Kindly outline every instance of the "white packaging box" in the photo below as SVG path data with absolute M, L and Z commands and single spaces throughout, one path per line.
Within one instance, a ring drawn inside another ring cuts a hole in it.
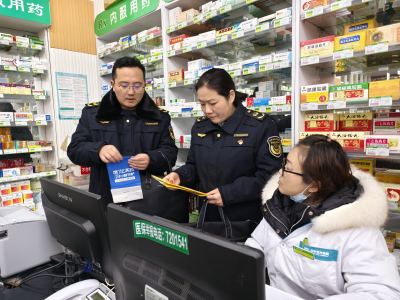
M 204 59 L 197 59 L 199 60 L 189 61 L 188 64 L 188 71 L 199 70 L 205 67 L 207 67 L 212 66 L 212 62 Z
M 364 152 L 366 152 L 367 142 L 368 139 L 372 139 L 378 143 L 376 144 L 384 144 L 382 143 L 386 141 L 384 140 L 388 140 L 389 148 L 389 153 L 395 154 L 399 154 L 400 152 L 400 135 L 365 135 L 364 138 Z
M 138 36 L 139 38 L 144 37 L 147 35 L 147 30 L 145 30 L 140 32 L 139 31 Z
M 260 24 L 269 20 L 275 19 L 276 18 L 276 14 L 275 13 L 270 15 L 269 15 L 258 19 L 258 23 Z
M 373 121 L 373 134 L 376 135 L 382 135 L 386 134 L 393 135 L 400 134 L 400 118 L 396 117 L 391 117 L 389 118 L 375 118 Z
M 182 104 L 182 107 L 187 108 L 192 108 L 200 104 L 197 102 L 186 102 Z
M 242 66 L 255 63 L 255 62 L 259 62 L 259 57 L 257 57 L 243 61 L 242 62 Z
M 204 14 L 205 13 L 212 9 L 213 5 L 213 1 L 211 1 L 201 6 L 201 10 Z
M 252 29 L 250 28 L 255 28 L 258 24 L 258 20 L 259 19 L 255 18 L 243 22 L 239 24 L 234 25 L 234 31 L 243 30 Z
M 225 69 L 223 70 L 228 71 L 228 64 L 224 64 L 222 65 L 214 66 L 214 68 Z
M 106 50 L 110 50 L 116 46 L 116 45 L 120 43 L 116 42 L 111 42 L 113 43 L 109 43 L 105 45 Z
M 232 71 L 230 70 L 242 69 L 242 62 L 238 62 L 230 64 L 229 63 L 228 70 Z
M 185 99 L 176 99 L 176 104 L 174 105 L 178 106 L 182 106 L 182 104 L 186 102 Z
M 104 52 L 105 48 L 105 46 L 103 45 L 99 47 L 98 48 L 97 53 L 100 54 L 102 54 Z
M 10 41 L 8 42 L 12 42 L 13 40 L 13 35 L 5 33 L 0 33 L 0 39 Z
M 20 175 L 20 169 L 18 168 L 10 168 L 6 169 L 3 169 L 3 177 L 13 176 L 17 176 Z
M 288 7 L 290 8 L 286 8 L 281 10 L 276 11 L 276 19 L 279 19 L 293 15 L 292 14 L 292 7 Z
M 185 38 L 183 41 L 183 45 L 184 47 L 188 45 L 198 44 L 196 43 L 199 41 L 199 37 L 197 36 L 192 36 L 194 37 Z
M 213 31 L 210 31 L 203 33 L 198 36 L 199 38 L 199 42 L 201 41 L 205 41 L 214 40 L 216 37 L 216 30 L 211 30 Z
M 289 58 L 291 51 L 285 51 L 283 52 L 278 52 L 274 54 L 274 62 L 277 61 L 285 60 L 289 59 Z
M 259 91 L 261 91 L 274 90 L 274 87 L 277 85 L 273 82 L 275 81 L 266 81 L 264 82 L 259 82 L 258 87 L 259 85 Z
M 177 7 L 169 11 L 169 24 L 170 26 L 174 25 L 178 23 L 178 17 L 182 12 L 182 11 L 181 7 Z
M 32 60 L 31 65 L 32 69 L 38 69 L 45 70 L 47 69 L 45 65 L 44 65 L 40 62 L 36 62 L 38 61 L 34 62 Z
M 183 135 L 183 143 L 188 144 L 192 143 L 191 142 L 191 135 Z
M 168 111 L 171 113 L 179 113 L 181 112 L 181 108 L 174 105 L 170 107 L 169 107 Z
M 51 115 L 49 114 L 36 114 L 38 115 L 34 115 L 34 120 L 37 121 L 51 121 Z
M 0 121 L 6 121 L 10 122 L 14 121 L 14 116 L 13 112 L 0 112 Z
M 259 57 L 259 65 L 270 63 L 272 63 L 274 60 L 274 54 L 271 54 L 267 55 Z
M 275 105 L 278 104 L 286 104 L 287 98 L 286 100 L 286 96 L 274 96 L 272 97 L 271 98 L 271 104 Z
M 14 120 L 17 121 L 33 121 L 33 114 L 28 112 L 17 112 L 15 113 L 14 114 Z
M 184 79 L 187 80 L 193 80 L 197 79 L 197 78 L 199 74 L 199 70 L 195 70 L 191 71 L 185 71 L 184 74 Z
M 16 40 L 16 42 L 27 43 L 29 44 L 29 38 L 19 36 L 15 36 Z

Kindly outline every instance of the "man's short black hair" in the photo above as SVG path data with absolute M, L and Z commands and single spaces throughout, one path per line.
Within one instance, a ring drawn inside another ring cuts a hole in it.
M 137 67 L 141 69 L 143 73 L 143 77 L 145 80 L 145 68 L 142 64 L 137 58 L 133 57 L 121 57 L 115 61 L 112 71 L 112 80 L 115 81 L 116 75 L 116 71 L 118 68 L 129 67 Z

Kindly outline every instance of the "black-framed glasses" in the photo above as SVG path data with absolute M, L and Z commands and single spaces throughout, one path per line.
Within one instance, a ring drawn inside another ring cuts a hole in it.
M 282 170 L 282 175 L 283 177 L 285 172 L 286 172 L 300 176 L 304 177 L 303 176 L 303 174 L 298 173 L 286 170 L 285 171 L 285 167 L 287 163 L 287 158 L 285 158 L 283 159 Z

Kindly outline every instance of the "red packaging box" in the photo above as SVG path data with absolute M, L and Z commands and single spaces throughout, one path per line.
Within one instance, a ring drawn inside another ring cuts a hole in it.
M 382 113 L 376 113 L 376 118 L 399 118 L 400 116 L 400 112 L 386 112 Z
M 186 38 L 192 37 L 191 36 L 184 34 L 181 35 L 170 39 L 169 40 L 169 45 L 172 45 L 177 43 L 184 42 L 182 41 Z
M 317 132 L 326 131 L 337 131 L 339 128 L 339 114 L 329 113 L 325 114 L 307 114 L 305 118 L 305 130 L 306 132 L 313 131 L 319 131 Z
M 368 112 L 370 113 L 354 113 L 340 114 L 339 120 L 340 126 L 339 124 L 340 131 L 373 131 L 373 118 L 375 117 L 375 113 L 374 113 Z
M 18 159 L 11 159 L 9 160 L 9 164 L 10 168 L 15 168 L 24 167 L 24 159 L 20 158 Z
M 0 160 L 0 169 L 4 169 L 9 168 L 9 160 Z
M 345 131 L 347 132 L 331 132 L 330 136 L 332 140 L 336 140 L 342 147 L 344 151 L 351 152 L 364 152 L 364 136 L 369 134 L 370 136 L 371 132 L 349 132 Z

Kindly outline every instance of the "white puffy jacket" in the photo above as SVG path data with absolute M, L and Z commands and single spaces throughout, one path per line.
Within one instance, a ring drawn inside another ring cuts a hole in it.
M 284 239 L 280 237 L 264 219 L 246 242 L 246 245 L 259 249 L 265 253 L 265 265 L 268 269 L 271 286 L 307 300 L 321 299 L 338 300 L 400 300 L 400 278 L 394 257 L 389 253 L 384 239 L 380 229 L 386 221 L 388 209 L 385 193 L 372 176 L 361 171 L 353 171 L 353 175 L 359 179 L 364 191 L 358 199 L 354 202 L 329 211 L 322 215 L 314 218 L 311 223 L 299 228 Z M 277 186 L 279 173 L 272 177 L 263 190 L 262 195 L 264 203 L 271 198 Z M 315 256 L 314 260 L 296 253 L 293 246 L 302 248 L 302 242 L 308 237 L 308 247 L 304 246 L 305 251 L 312 252 Z

